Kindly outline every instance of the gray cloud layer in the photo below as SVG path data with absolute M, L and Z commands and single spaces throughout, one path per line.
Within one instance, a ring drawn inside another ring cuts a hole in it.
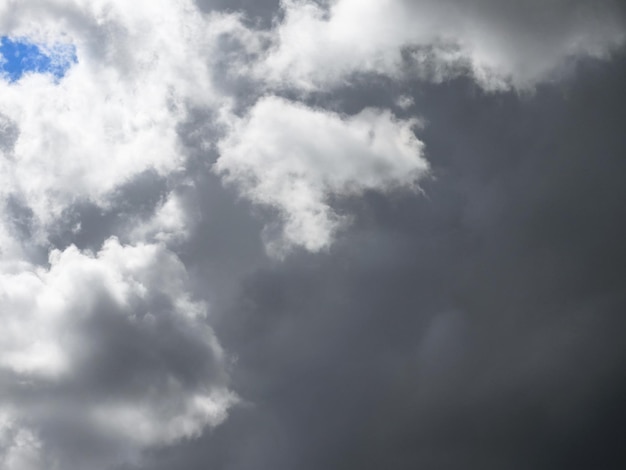
M 622 371 L 626 354 L 622 341 L 624 301 L 624 186 L 620 183 L 624 168 L 623 103 L 620 90 L 626 69 L 624 58 L 610 66 L 587 65 L 574 82 L 542 89 L 531 99 L 479 94 L 465 79 L 442 86 L 413 86 L 414 102 L 431 118 L 422 135 L 435 179 L 424 184 L 425 198 L 374 194 L 345 201 L 336 210 L 349 210 L 357 219 L 327 254 L 293 255 L 281 263 L 265 265 L 247 276 L 238 291 L 215 303 L 225 312 L 215 326 L 220 337 L 239 356 L 233 385 L 252 405 L 235 411 L 230 420 L 206 438 L 154 456 L 147 468 L 301 468 L 515 468 L 524 469 L 621 468 L 625 459 L 620 437 L 624 416 Z M 370 83 L 367 94 L 341 93 L 347 105 L 393 102 L 395 86 Z M 219 248 L 228 250 L 229 242 L 223 239 Z
M 29 1 L 0 4 L 0 33 L 43 42 L 72 42 L 79 60 L 60 83 L 36 73 L 13 84 L 0 80 L 0 319 L 0 466 L 12 470 L 136 469 L 481 468 L 621 468 L 626 460 L 619 437 L 625 411 L 622 405 L 624 278 L 624 133 L 624 7 L 613 1 L 498 2 L 494 1 L 195 1 Z

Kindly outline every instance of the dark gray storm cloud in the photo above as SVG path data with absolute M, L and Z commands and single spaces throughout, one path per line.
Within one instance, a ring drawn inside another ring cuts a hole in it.
M 626 169 L 625 14 L 618 1 L 430 1 L 185 0 L 180 2 L 24 2 L 12 8 L 0 4 L 0 34 L 32 36 L 47 44 L 64 39 L 76 45 L 78 61 L 59 84 L 33 74 L 17 84 L 0 83 L 0 468 L 10 470 L 214 470 L 413 469 L 619 469 L 626 465 L 623 447 L 626 280 L 626 187 L 622 181 Z
M 269 263 L 246 276 L 238 291 L 222 296 L 216 330 L 226 348 L 238 356 L 233 375 L 235 387 L 246 401 L 225 424 L 201 439 L 157 454 L 146 468 L 226 469 L 351 468 L 622 468 L 626 459 L 621 442 L 626 411 L 623 405 L 625 349 L 622 341 L 625 309 L 624 184 L 626 141 L 623 132 L 625 102 L 621 85 L 626 77 L 626 61 L 622 55 L 609 64 L 590 61 L 577 68 L 576 78 L 554 86 L 544 86 L 531 96 L 485 94 L 464 78 L 435 86 L 422 83 L 404 84 L 428 124 L 420 132 L 434 176 L 423 185 L 424 196 L 367 194 L 364 198 L 336 201 L 337 210 L 357 214 L 355 223 L 326 254 L 295 254 L 281 263 Z M 317 98 L 340 103 L 353 112 L 370 105 L 392 105 L 398 84 L 366 81 L 363 85 Z M 219 245 L 237 258 L 238 241 Z M 229 219 L 244 209 L 230 201 Z

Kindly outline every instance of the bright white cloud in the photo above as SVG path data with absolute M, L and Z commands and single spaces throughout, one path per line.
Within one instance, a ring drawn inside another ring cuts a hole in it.
M 328 9 L 311 0 L 282 0 L 286 19 L 275 29 L 275 41 L 264 62 L 258 65 L 257 73 L 274 84 L 310 89 L 339 84 L 357 72 L 373 72 L 397 77 L 408 67 L 417 67 L 416 71 L 438 81 L 467 69 L 481 85 L 488 89 L 504 88 L 512 85 L 522 88 L 529 87 L 549 77 L 570 58 L 604 56 L 626 39 L 626 27 L 615 5 L 610 0 L 596 3 L 560 0 L 534 0 L 522 2 L 479 0 L 332 0 Z
M 18 2 L 0 2 L 0 34 L 28 39 L 44 46 L 59 43 L 70 43 L 75 46 L 78 60 L 57 84 L 53 76 L 30 73 L 15 83 L 0 80 L 0 140 L 6 141 L 0 148 L 0 198 L 16 195 L 32 210 L 43 231 L 69 206 L 79 201 L 88 201 L 106 207 L 112 190 L 146 170 L 155 170 L 162 176 L 181 170 L 185 162 L 185 153 L 178 141 L 177 126 L 185 119 L 190 101 L 197 107 L 220 107 L 228 99 L 215 93 L 212 80 L 213 64 L 221 35 L 234 33 L 240 26 L 236 16 L 202 15 L 190 0 L 176 1 L 59 0 L 51 1 L 26 0 Z
M 123 246 L 115 239 L 109 239 L 98 254 L 83 253 L 73 247 L 50 254 L 50 268 L 27 266 L 0 273 L 0 316 L 3 326 L 0 336 L 0 375 L 13 378 L 2 386 L 23 390 L 21 398 L 10 394 L 2 398 L 3 419 L 5 439 L 4 463 L 29 458 L 38 430 L 45 434 L 48 455 L 54 456 L 56 452 L 46 424 L 65 421 L 70 407 L 74 427 L 81 430 L 81 439 L 116 442 L 126 451 L 114 453 L 106 463 L 113 463 L 130 449 L 175 442 L 180 439 L 199 435 L 205 427 L 220 424 L 237 398 L 225 387 L 226 376 L 224 355 L 212 331 L 205 322 L 206 305 L 192 299 L 186 289 L 186 271 L 179 259 L 161 245 Z M 58 391 L 58 396 L 38 397 L 45 389 Z
M 235 184 L 251 201 L 279 210 L 284 223 L 281 242 L 276 242 L 269 248 L 279 252 L 291 245 L 300 245 L 312 251 L 317 251 L 328 247 L 337 229 L 341 227 L 345 219 L 333 211 L 328 202 L 330 196 L 357 195 L 366 190 L 384 191 L 396 188 L 415 189 L 417 181 L 429 168 L 422 155 L 422 145 L 413 132 L 417 121 L 396 119 L 388 110 L 367 109 L 354 116 L 343 116 L 273 97 L 267 97 L 256 103 L 247 116 L 233 124 L 230 135 L 220 143 L 220 157 L 215 167 L 225 180 Z

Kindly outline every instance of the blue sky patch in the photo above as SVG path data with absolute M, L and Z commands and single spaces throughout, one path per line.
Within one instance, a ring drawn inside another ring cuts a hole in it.
M 12 82 L 19 80 L 24 74 L 33 73 L 51 74 L 57 79 L 61 79 L 72 65 L 77 62 L 76 50 L 74 46 L 69 44 L 55 44 L 51 46 L 46 46 L 35 44 L 23 38 L 11 38 L 3 35 L 0 39 L 0 72 L 5 78 Z

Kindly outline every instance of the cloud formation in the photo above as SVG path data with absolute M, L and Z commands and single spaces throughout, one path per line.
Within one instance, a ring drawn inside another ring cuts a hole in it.
M 229 182 L 235 184 L 246 197 L 257 203 L 277 209 L 284 223 L 282 237 L 287 246 L 282 246 L 280 241 L 270 240 L 270 249 L 279 252 L 291 245 L 300 245 L 311 251 L 318 251 L 330 246 L 334 234 L 341 226 L 344 218 L 333 211 L 328 202 L 329 197 L 337 196 L 358 195 L 367 190 L 387 191 L 398 188 L 417 190 L 417 182 L 427 171 L 428 165 L 422 155 L 422 144 L 414 135 L 417 120 L 399 120 L 386 110 L 366 109 L 353 116 L 344 116 L 280 99 L 270 97 L 259 100 L 243 119 L 235 122 L 227 138 L 219 143 L 220 156 L 214 168 Z
M 75 50 L 76 58 L 62 77 L 37 68 L 11 80 L 0 80 L 0 201 L 3 212 L 0 222 L 0 314 L 5 327 L 0 335 L 1 396 L 0 459 L 3 469 L 24 470 L 47 468 L 106 468 L 138 459 L 143 449 L 197 436 L 206 428 L 220 424 L 237 398 L 228 388 L 227 359 L 208 324 L 206 303 L 191 297 L 186 269 L 176 254 L 167 247 L 183 240 L 192 224 L 182 194 L 187 152 L 180 144 L 178 130 L 190 106 L 216 108 L 228 100 L 214 92 L 211 65 L 220 36 L 240 27 L 236 16 L 202 15 L 191 2 L 58 1 L 0 3 L 0 35 L 33 43 L 40 50 Z M 155 203 L 143 205 L 142 183 L 174 179 Z M 70 245 L 71 240 L 88 239 L 96 253 Z M 140 193 L 136 203 L 130 196 L 132 191 Z M 111 224 L 111 215 L 124 218 Z
M 0 466 L 9 470 L 110 470 L 151 468 L 270 468 L 459 467 L 452 456 L 461 455 L 467 468 L 511 468 L 529 448 L 542 468 L 550 468 L 578 439 L 567 433 L 599 428 L 592 403 L 623 388 L 614 377 L 625 357 L 614 312 L 623 311 L 621 260 L 623 175 L 622 85 L 626 26 L 623 6 L 613 0 L 379 0 L 93 0 L 0 1 L 0 37 L 32 45 L 64 70 L 38 66 L 20 75 L 0 77 Z M 542 452 L 536 435 L 567 443 Z M 602 366 L 576 374 L 582 355 Z M 555 424 L 541 435 L 527 416 Z
M 206 323 L 207 305 L 191 298 L 185 286 L 187 275 L 179 259 L 161 245 L 123 246 L 115 239 L 109 239 L 97 254 L 84 253 L 73 247 L 50 253 L 50 268 L 29 266 L 3 273 L 0 278 L 0 307 L 4 325 L 0 338 L 0 373 L 3 378 L 2 416 L 11 438 L 5 437 L 3 463 L 13 470 L 22 468 L 10 462 L 24 452 L 22 440 L 29 436 L 53 463 L 52 468 L 66 468 L 70 461 L 79 457 L 58 446 L 65 439 L 80 439 L 91 446 L 110 447 L 111 455 L 92 455 L 93 461 L 82 463 L 93 468 L 105 468 L 125 457 L 137 458 L 136 450 L 148 446 L 172 443 L 187 437 L 198 436 L 206 426 L 214 426 L 223 421 L 236 398 L 227 388 L 226 364 L 223 351 Z
M 6 129 L 16 129 L 2 138 L 2 197 L 14 196 L 32 210 L 35 222 L 42 227 L 41 237 L 45 239 L 45 229 L 70 206 L 79 202 L 91 202 L 105 208 L 109 205 L 111 193 L 119 186 L 148 170 L 163 176 L 184 170 L 185 152 L 179 147 L 177 126 L 186 118 L 191 99 L 194 106 L 218 106 L 224 100 L 213 90 L 211 65 L 220 36 L 238 25 L 235 17 L 201 15 L 190 2 L 123 2 L 119 1 L 77 2 L 64 1 L 48 2 L 27 1 L 0 5 L 0 32 L 11 37 L 24 37 L 38 44 L 70 44 L 76 49 L 77 59 L 61 81 L 47 74 L 29 73 L 16 82 L 0 81 L 0 109 Z
M 255 405 L 237 410 L 209 436 L 152 454 L 143 468 L 155 470 L 176 468 L 245 470 L 249 468 L 287 469 L 436 468 L 447 469 L 585 470 L 592 467 L 623 468 L 626 456 L 621 437 L 626 417 L 624 367 L 626 360 L 624 329 L 626 252 L 623 241 L 626 234 L 623 175 L 626 168 L 625 102 L 626 55 L 618 61 L 586 63 L 568 83 L 541 87 L 533 97 L 476 93 L 475 84 L 464 78 L 445 85 L 419 85 L 407 91 L 430 123 L 418 134 L 426 144 L 433 177 L 421 181 L 426 198 L 404 193 L 390 195 L 371 192 L 341 204 L 354 220 L 326 253 L 293 253 L 280 262 L 268 262 L 248 271 L 234 293 L 220 293 L 216 330 L 225 348 L 238 352 L 238 361 L 232 377 L 234 389 Z M 195 263 L 210 268 L 217 250 L 233 264 L 251 265 L 250 249 L 242 250 L 242 232 L 257 230 L 254 224 L 239 224 L 238 237 L 211 238 L 212 246 L 195 250 Z M 396 101 L 396 89 L 376 81 L 355 97 L 345 90 L 331 95 L 335 103 L 357 100 L 360 106 Z M 246 214 L 245 205 L 222 199 L 221 222 Z
M 275 29 L 274 44 L 258 72 L 277 85 L 302 88 L 308 90 L 338 85 L 359 73 L 375 73 L 400 78 L 408 69 L 421 76 L 440 81 L 459 74 L 469 73 L 484 89 L 495 90 L 511 87 L 527 88 L 553 76 L 568 60 L 583 57 L 604 57 L 626 40 L 624 29 L 625 19 L 618 3 L 610 0 L 598 2 L 555 0 L 546 1 L 536 0 L 524 2 L 506 1 L 356 0 L 336 0 L 321 3 L 309 0 L 285 0 L 281 3 L 286 17 Z

